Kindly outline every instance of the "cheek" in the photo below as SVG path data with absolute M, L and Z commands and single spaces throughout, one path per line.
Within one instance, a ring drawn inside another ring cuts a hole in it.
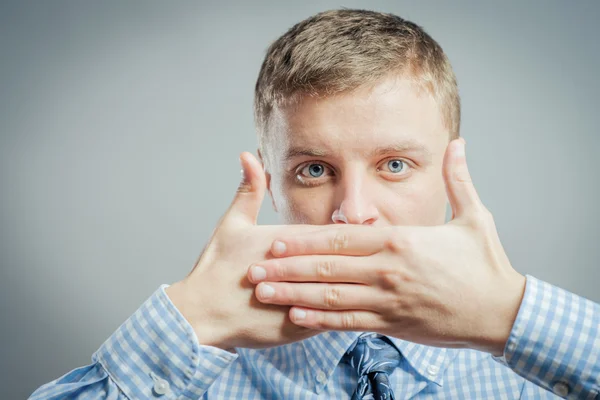
M 289 187 L 282 187 L 278 192 L 276 200 L 280 214 L 281 222 L 285 224 L 300 224 L 323 225 L 332 223 L 331 218 L 333 210 L 331 206 L 333 198 L 333 192 L 325 185 L 313 188 Z
M 388 195 L 385 202 L 380 205 L 380 212 L 393 225 L 412 225 L 427 226 L 444 224 L 446 212 L 446 204 L 447 200 L 443 180 L 432 177 L 432 179 L 425 179 L 410 185 L 395 187 L 391 196 Z

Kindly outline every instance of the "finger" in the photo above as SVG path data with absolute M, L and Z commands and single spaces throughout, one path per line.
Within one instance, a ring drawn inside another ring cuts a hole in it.
M 262 281 L 277 282 L 283 281 L 288 282 L 328 282 L 373 284 L 377 275 L 377 268 L 373 266 L 374 261 L 371 257 L 316 255 L 308 256 L 295 256 L 266 260 L 250 267 L 248 271 L 248 279 L 253 283 L 258 283 Z
M 251 224 L 256 224 L 257 219 L 266 190 L 266 179 L 264 171 L 259 161 L 250 152 L 243 152 L 240 156 L 243 176 L 234 198 L 228 210 L 224 216 L 225 220 L 236 218 L 236 223 L 239 224 L 240 220 L 244 220 Z
M 380 316 L 376 313 L 369 311 L 354 310 L 348 311 L 327 311 L 296 307 L 292 307 L 289 312 L 290 319 L 294 324 L 305 327 L 318 330 L 355 331 L 379 331 L 385 328 Z
M 260 302 L 270 304 L 300 306 L 325 310 L 377 310 L 385 300 L 380 292 L 369 286 L 364 285 L 352 284 L 294 283 L 276 282 L 263 282 L 256 286 L 255 293 L 257 298 Z
M 274 256 L 289 256 L 293 255 L 322 254 L 348 255 L 353 256 L 371 255 L 380 251 L 384 248 L 391 235 L 391 230 L 387 227 L 374 227 L 359 225 L 332 225 L 320 231 L 309 234 L 296 235 L 292 237 L 281 237 L 274 241 L 271 247 L 271 251 Z
M 447 148 L 444 159 L 443 166 L 443 175 L 446 187 L 447 194 L 452 210 L 453 215 L 452 219 L 466 217 L 475 210 L 481 209 L 483 205 L 473 184 L 467 165 L 465 153 L 465 143 L 464 139 L 460 138 L 451 141 Z

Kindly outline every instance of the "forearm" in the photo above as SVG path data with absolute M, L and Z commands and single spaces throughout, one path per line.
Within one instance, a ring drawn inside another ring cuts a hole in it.
M 42 386 L 32 394 L 31 399 L 65 398 L 72 394 L 101 394 L 112 393 L 116 399 L 126 399 L 152 398 L 160 394 L 171 394 L 166 398 L 197 399 L 202 396 L 223 371 L 236 359 L 237 355 L 213 347 L 200 345 L 192 328 L 172 303 L 164 291 L 167 285 L 163 285 L 124 323 L 106 340 L 92 358 L 93 364 L 73 370 L 62 377 Z
M 526 379 L 562 397 L 595 399 L 600 391 L 600 329 L 600 305 L 527 275 L 527 284 L 523 301 L 505 347 L 503 357 L 493 357 L 504 364 Z

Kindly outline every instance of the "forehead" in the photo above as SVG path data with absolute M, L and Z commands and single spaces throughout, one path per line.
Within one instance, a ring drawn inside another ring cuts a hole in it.
M 351 154 L 371 155 L 376 154 L 381 150 L 395 146 L 399 149 L 421 147 L 431 153 L 437 152 L 441 144 L 448 144 L 448 131 L 443 127 L 441 114 L 438 106 L 433 97 L 428 92 L 417 89 L 412 82 L 405 78 L 389 77 L 378 82 L 374 85 L 362 87 L 350 92 L 324 97 L 304 97 L 294 104 L 274 111 L 273 118 L 274 151 L 277 158 L 288 158 L 299 154 L 294 154 L 307 150 L 340 156 Z

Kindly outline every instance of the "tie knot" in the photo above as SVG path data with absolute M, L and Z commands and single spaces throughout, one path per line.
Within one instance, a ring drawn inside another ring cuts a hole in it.
M 401 354 L 386 337 L 374 337 L 359 337 L 355 343 L 354 347 L 351 347 L 345 354 L 342 361 L 350 365 L 356 370 L 359 377 L 375 372 L 383 372 L 389 375 L 400 363 Z

